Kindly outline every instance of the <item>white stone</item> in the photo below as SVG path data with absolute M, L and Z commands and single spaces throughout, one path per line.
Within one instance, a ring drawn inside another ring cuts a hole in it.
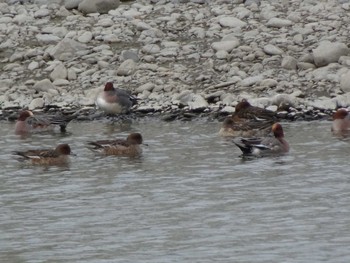
M 237 27 L 239 28 L 244 27 L 247 23 L 237 18 L 233 17 L 229 16 L 231 17 L 226 16 L 228 17 L 223 17 L 219 19 L 219 24 L 224 27 L 229 27 L 233 28 Z
M 216 51 L 225 50 L 223 51 L 229 52 L 233 50 L 234 48 L 238 47 L 240 43 L 239 42 L 238 40 L 228 40 L 224 41 L 216 42 L 212 43 L 211 47 Z
M 61 40 L 56 46 L 49 50 L 50 55 L 56 59 L 59 60 L 63 61 L 73 59 L 71 58 L 77 57 L 77 53 L 83 51 L 87 51 L 87 46 L 84 44 L 68 38 L 64 38 L 66 39 Z
M 109 12 L 111 10 L 118 8 L 119 4 L 120 6 L 120 1 L 118 0 L 84 0 L 79 4 L 78 9 L 79 11 L 86 14 L 93 13 L 98 13 L 105 14 Z
M 160 52 L 160 47 L 156 44 L 148 44 L 142 47 L 142 52 L 144 52 L 146 54 L 156 54 Z
M 341 75 L 340 80 L 340 88 L 345 92 L 350 92 L 350 71 L 347 71 L 347 72 Z
M 30 103 L 28 107 L 29 110 L 33 110 L 36 109 L 41 108 L 43 107 L 45 103 L 43 98 L 36 98 L 34 99 L 33 99 Z
M 57 36 L 50 34 L 37 34 L 36 37 L 38 41 L 44 44 L 55 44 L 59 42 L 60 40 L 61 39 Z
M 51 11 L 50 13 L 50 10 L 45 8 L 42 8 L 38 10 L 34 13 L 34 18 L 42 18 L 50 15 Z
M 260 75 L 256 76 L 254 76 L 248 77 L 242 80 L 241 83 L 242 86 L 251 86 L 255 84 L 259 84 L 263 79 L 264 78 Z
M 224 50 L 220 50 L 215 53 L 217 54 L 215 54 L 217 59 L 227 59 L 229 55 L 230 54 L 226 51 Z
M 316 49 L 313 49 L 313 54 L 315 65 L 318 67 L 325 66 L 333 62 L 338 62 L 338 61 L 341 56 L 345 56 L 349 55 L 349 51 L 350 51 L 346 44 L 338 42 L 322 41 Z
M 51 73 L 50 75 L 50 79 L 53 81 L 57 79 L 66 79 L 67 77 L 67 70 L 65 66 L 61 63 L 57 65 Z
M 91 41 L 93 37 L 93 34 L 89 31 L 84 32 L 81 36 L 78 37 L 78 41 L 82 43 L 87 43 Z
M 136 63 L 131 59 L 127 59 L 129 60 L 126 60 L 121 64 L 117 70 L 117 75 L 120 76 L 128 76 L 133 74 L 136 68 Z
M 325 97 L 321 97 L 313 101 L 307 101 L 307 105 L 318 109 L 327 109 L 332 110 L 336 109 L 337 105 L 336 106 L 336 101 L 330 98 Z
M 49 79 L 44 79 L 42 80 L 37 82 L 33 85 L 33 89 L 37 91 L 46 91 L 50 89 L 56 89 L 56 88 L 51 82 Z
M 263 49 L 266 54 L 271 55 L 280 55 L 284 53 L 281 49 L 271 44 L 266 44 L 268 45 L 265 45 Z
M 28 69 L 31 71 L 32 71 L 39 68 L 39 63 L 37 61 L 33 61 L 28 65 Z
M 267 22 L 267 26 L 270 27 L 274 27 L 279 28 L 292 26 L 293 24 L 293 22 L 289 20 L 285 19 L 283 19 L 274 17 L 272 18 Z
M 295 70 L 297 67 L 297 61 L 294 57 L 290 56 L 285 56 L 282 61 L 281 64 L 282 68 L 284 68 L 290 70 Z

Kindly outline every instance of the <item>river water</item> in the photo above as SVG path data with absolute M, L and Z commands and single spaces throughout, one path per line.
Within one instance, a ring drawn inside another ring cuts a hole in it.
M 350 142 L 333 137 L 330 132 L 330 122 L 305 122 L 283 123 L 287 140 L 291 146 L 291 152 L 287 156 L 242 160 L 239 149 L 229 140 L 218 137 L 219 123 L 205 120 L 186 122 L 163 122 L 152 119 L 145 119 L 131 123 L 90 122 L 70 123 L 67 134 L 55 134 L 33 135 L 27 138 L 21 138 L 13 134 L 14 123 L 1 122 L 0 162 L 0 262 L 165 262 L 350 262 L 350 179 L 349 166 Z M 142 132 L 146 144 L 141 158 L 105 157 L 97 156 L 86 148 L 86 141 L 107 138 L 124 137 L 131 132 Z M 52 147 L 63 142 L 69 143 L 74 153 L 71 164 L 67 167 L 35 167 L 22 164 L 11 155 L 12 151 L 40 147 Z

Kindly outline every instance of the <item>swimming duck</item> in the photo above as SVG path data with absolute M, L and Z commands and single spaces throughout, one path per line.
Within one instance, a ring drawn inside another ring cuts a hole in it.
M 71 149 L 69 145 L 67 144 L 60 144 L 54 149 L 39 149 L 23 151 L 17 151 L 13 154 L 18 155 L 22 157 L 29 162 L 34 165 L 63 165 L 68 163 L 69 161 L 69 155 L 71 155 Z
M 139 133 L 132 133 L 128 135 L 126 139 L 104 140 L 89 142 L 88 143 L 89 146 L 93 146 L 93 148 L 90 147 L 91 150 L 107 155 L 125 156 L 134 157 L 140 155 L 142 152 L 142 148 L 139 146 L 143 143 L 143 139 L 141 134 Z
M 342 108 L 340 109 L 338 109 L 333 115 L 333 121 L 331 129 L 332 132 L 336 134 L 345 135 L 350 135 L 350 115 L 348 111 L 346 109 Z
M 271 129 L 274 136 L 273 137 L 253 138 L 235 138 L 233 141 L 241 150 L 243 153 L 243 155 L 249 155 L 261 157 L 262 156 L 287 153 L 289 150 L 289 146 L 288 142 L 284 138 L 284 132 L 282 126 L 278 123 L 274 123 Z
M 259 120 L 242 119 L 238 118 L 235 114 L 231 117 L 228 117 L 223 121 L 222 126 L 219 131 L 219 135 L 226 137 L 246 137 L 267 136 L 271 131 L 271 126 L 274 122 L 270 120 L 257 121 Z
M 25 110 L 20 113 L 15 125 L 15 134 L 23 134 L 37 132 L 51 131 L 59 127 L 61 132 L 65 132 L 67 124 L 73 119 L 73 117 L 53 115 L 34 115 L 30 110 Z

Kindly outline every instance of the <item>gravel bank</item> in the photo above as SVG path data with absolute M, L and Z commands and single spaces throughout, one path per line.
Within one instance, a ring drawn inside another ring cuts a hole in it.
M 280 111 L 280 115 L 290 120 L 327 118 L 337 107 L 350 107 L 350 51 L 349 47 L 350 1 L 340 0 L 321 1 L 317 0 L 268 1 L 250 0 L 219 0 L 215 1 L 195 0 L 142 0 L 118 3 L 116 7 L 109 5 L 108 0 L 99 0 L 104 10 L 99 13 L 92 13 L 88 1 L 49 1 L 30 1 L 9 0 L 0 2 L 0 118 L 5 119 L 24 107 L 33 110 L 58 110 L 82 115 L 84 120 L 102 117 L 94 106 L 95 97 L 107 81 L 113 81 L 117 87 L 131 90 L 140 100 L 132 116 L 158 115 L 167 120 L 200 116 L 220 117 L 231 113 L 239 100 L 246 98 L 254 105 Z

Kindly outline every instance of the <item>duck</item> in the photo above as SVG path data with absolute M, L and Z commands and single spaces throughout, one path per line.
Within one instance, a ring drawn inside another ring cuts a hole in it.
M 108 114 L 117 115 L 117 114 L 128 113 L 133 105 L 135 105 L 137 101 L 136 97 L 132 96 L 130 92 L 126 90 L 118 88 L 115 88 L 112 82 L 107 82 L 105 85 L 104 90 L 100 93 L 98 95 L 95 102 L 96 106 Z
M 226 137 L 252 137 L 267 136 L 271 131 L 271 126 L 274 122 L 270 120 L 264 120 L 260 121 L 256 120 L 242 119 L 237 116 L 238 115 L 233 115 L 233 116 L 225 118 L 219 131 L 219 135 Z
M 271 155 L 277 155 L 284 154 L 289 152 L 290 147 L 288 143 L 284 138 L 284 132 L 281 123 L 274 123 L 271 128 L 273 136 L 269 137 L 255 138 L 244 138 L 240 137 L 233 139 L 234 144 L 239 147 L 245 157 L 247 155 L 253 156 L 260 157 Z
M 19 115 L 15 125 L 15 134 L 25 134 L 39 132 L 54 131 L 58 126 L 61 132 L 66 132 L 66 127 L 69 122 L 74 118 L 70 116 L 47 115 L 41 114 L 43 115 L 34 115 L 32 111 L 24 110 Z
M 143 136 L 139 133 L 132 133 L 127 136 L 127 139 L 104 140 L 92 141 L 88 142 L 88 147 L 93 151 L 106 155 L 124 156 L 133 157 L 138 156 L 142 153 L 142 149 L 140 146 L 143 142 Z
M 334 134 L 345 135 L 350 135 L 350 116 L 349 112 L 345 109 L 343 108 L 339 108 L 333 115 L 333 120 L 331 128 L 331 130 Z
M 278 119 L 277 116 L 276 112 L 262 108 L 254 106 L 251 105 L 246 99 L 242 99 L 235 107 L 235 115 L 240 118 L 246 119 L 263 120 L 272 120 L 276 121 Z
M 54 149 L 38 149 L 23 151 L 17 151 L 12 154 L 14 154 L 22 157 L 22 160 L 29 161 L 30 164 L 37 165 L 65 165 L 69 163 L 69 155 L 71 155 L 72 154 L 70 146 L 67 144 L 60 144 Z

